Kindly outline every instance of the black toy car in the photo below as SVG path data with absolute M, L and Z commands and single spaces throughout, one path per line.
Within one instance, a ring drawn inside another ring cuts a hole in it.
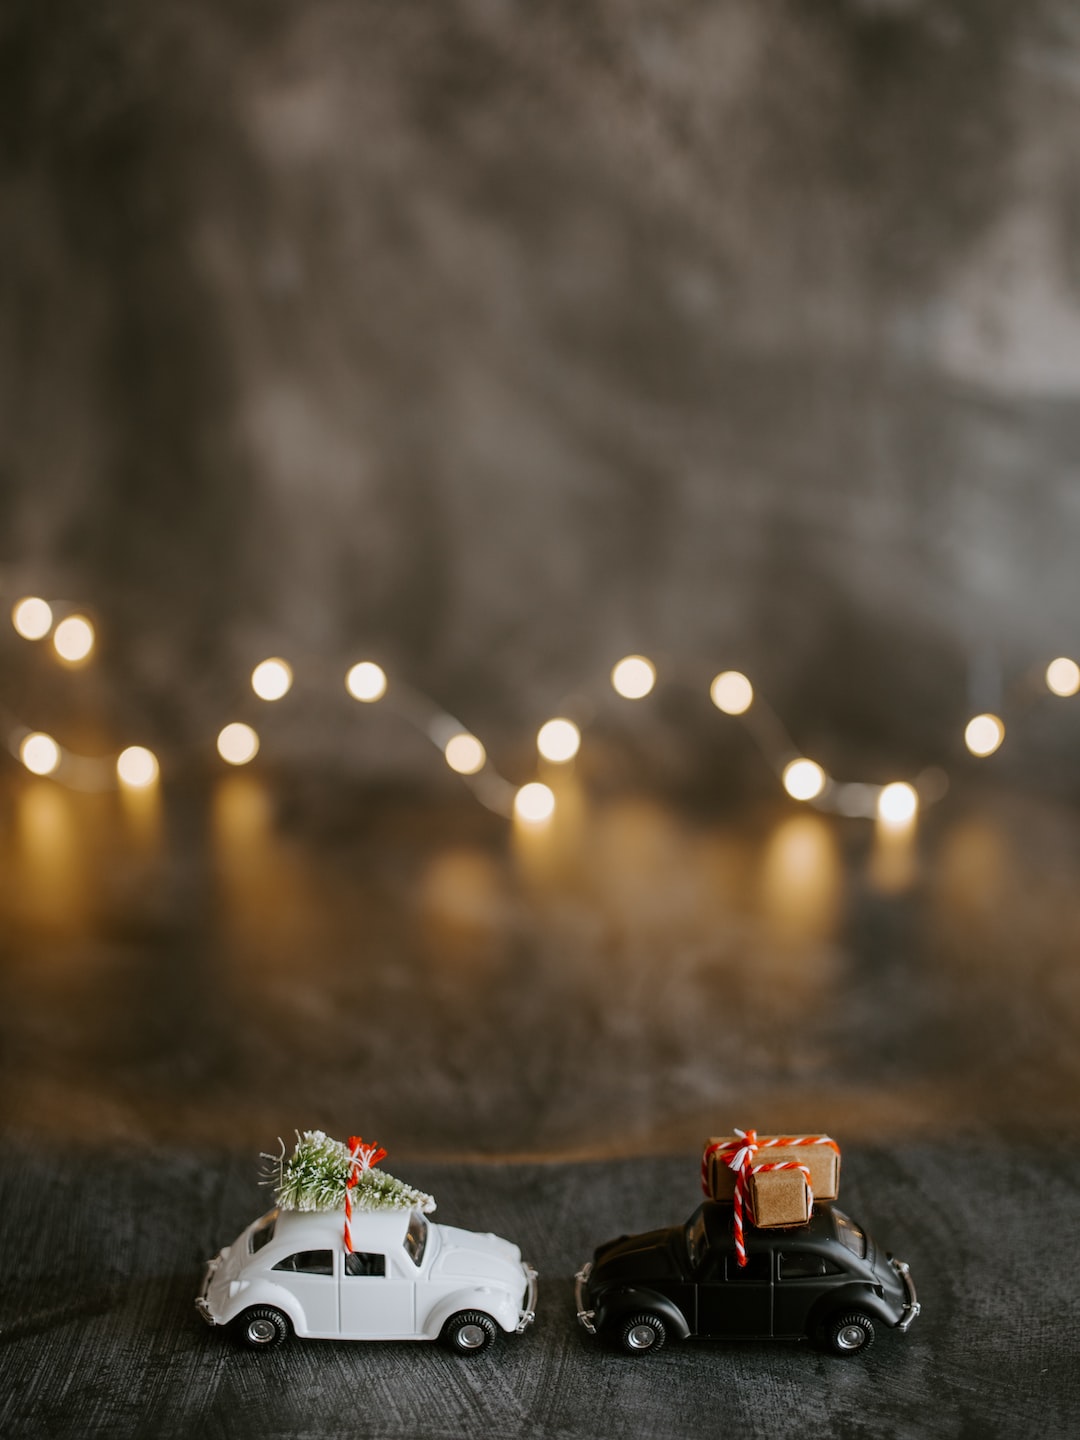
M 577 1318 L 587 1331 L 611 1337 L 633 1356 L 657 1350 L 671 1337 L 740 1335 L 813 1338 L 840 1357 L 855 1354 L 873 1343 L 875 1322 L 906 1332 L 920 1310 L 908 1265 L 879 1250 L 867 1233 L 841 1210 L 825 1202 L 815 1206 L 809 1224 L 789 1229 L 746 1229 L 747 1266 L 739 1267 L 733 1241 L 732 1206 L 707 1200 L 684 1225 L 617 1239 L 602 1246 L 576 1277 Z

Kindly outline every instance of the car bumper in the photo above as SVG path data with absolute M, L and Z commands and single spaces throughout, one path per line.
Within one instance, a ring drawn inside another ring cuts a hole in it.
M 200 1291 L 195 1300 L 195 1308 L 202 1319 L 210 1326 L 215 1326 L 221 1323 L 214 1314 L 209 1303 L 208 1294 L 216 1272 L 222 1263 L 224 1256 L 222 1252 L 207 1262 Z
M 524 1307 L 521 1312 L 516 1327 L 516 1333 L 523 1333 L 535 1320 L 537 1292 L 538 1273 L 528 1262 L 523 1262 L 527 1281 Z
M 575 1299 L 578 1321 L 589 1334 L 596 1334 L 595 1318 L 596 1314 L 594 1309 L 587 1308 L 587 1289 L 588 1281 L 592 1268 L 592 1262 L 588 1262 L 575 1274 Z
M 905 1294 L 905 1301 L 897 1327 L 901 1333 L 906 1333 L 921 1311 L 921 1305 L 917 1298 L 915 1287 L 910 1274 L 910 1268 L 905 1262 L 892 1258 L 890 1262 L 900 1277 L 904 1286 Z

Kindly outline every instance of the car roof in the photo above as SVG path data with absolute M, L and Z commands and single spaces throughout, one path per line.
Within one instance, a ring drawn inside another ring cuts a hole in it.
M 344 1212 L 341 1208 L 328 1211 L 278 1210 L 273 1245 L 286 1244 L 294 1248 L 332 1248 L 342 1244 L 344 1232 Z M 351 1230 L 354 1248 L 363 1249 L 373 1246 L 391 1247 L 402 1244 L 412 1213 L 409 1209 L 376 1211 L 353 1211 Z
M 744 1233 L 747 1251 L 761 1251 L 807 1244 L 812 1248 L 830 1246 L 836 1242 L 837 1230 L 831 1206 L 828 1202 L 814 1203 L 810 1220 L 806 1225 L 771 1229 L 758 1229 L 750 1225 L 745 1226 Z M 702 1207 L 710 1243 L 722 1245 L 733 1243 L 733 1206 L 724 1202 L 706 1201 Z

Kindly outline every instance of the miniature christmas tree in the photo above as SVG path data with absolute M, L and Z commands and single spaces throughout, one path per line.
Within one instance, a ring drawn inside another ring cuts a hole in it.
M 320 1211 L 344 1208 L 359 1211 L 414 1209 L 427 1213 L 436 1209 L 433 1197 L 410 1186 L 383 1171 L 374 1168 L 377 1161 L 385 1158 L 385 1150 L 363 1142 L 361 1137 L 351 1137 L 348 1144 L 331 1139 L 324 1132 L 316 1130 L 297 1134 L 297 1142 L 291 1157 L 272 1157 L 277 1165 L 275 1189 L 278 1206 L 284 1210 Z

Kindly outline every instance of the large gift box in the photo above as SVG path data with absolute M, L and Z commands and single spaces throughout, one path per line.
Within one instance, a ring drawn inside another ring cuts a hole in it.
M 749 1143 L 755 1147 L 750 1154 L 750 1167 L 776 1162 L 798 1162 L 809 1170 L 813 1200 L 835 1200 L 838 1194 L 840 1163 L 839 1147 L 827 1136 L 756 1136 L 749 1131 L 747 1137 L 734 1136 L 712 1137 L 705 1142 L 703 1176 L 705 1192 L 714 1200 L 729 1201 L 734 1198 L 736 1174 L 726 1162 Z M 793 1175 L 803 1178 L 799 1171 L 769 1171 L 757 1177 Z M 758 1219 L 759 1226 L 769 1223 Z M 775 1223 L 801 1223 L 788 1221 Z

